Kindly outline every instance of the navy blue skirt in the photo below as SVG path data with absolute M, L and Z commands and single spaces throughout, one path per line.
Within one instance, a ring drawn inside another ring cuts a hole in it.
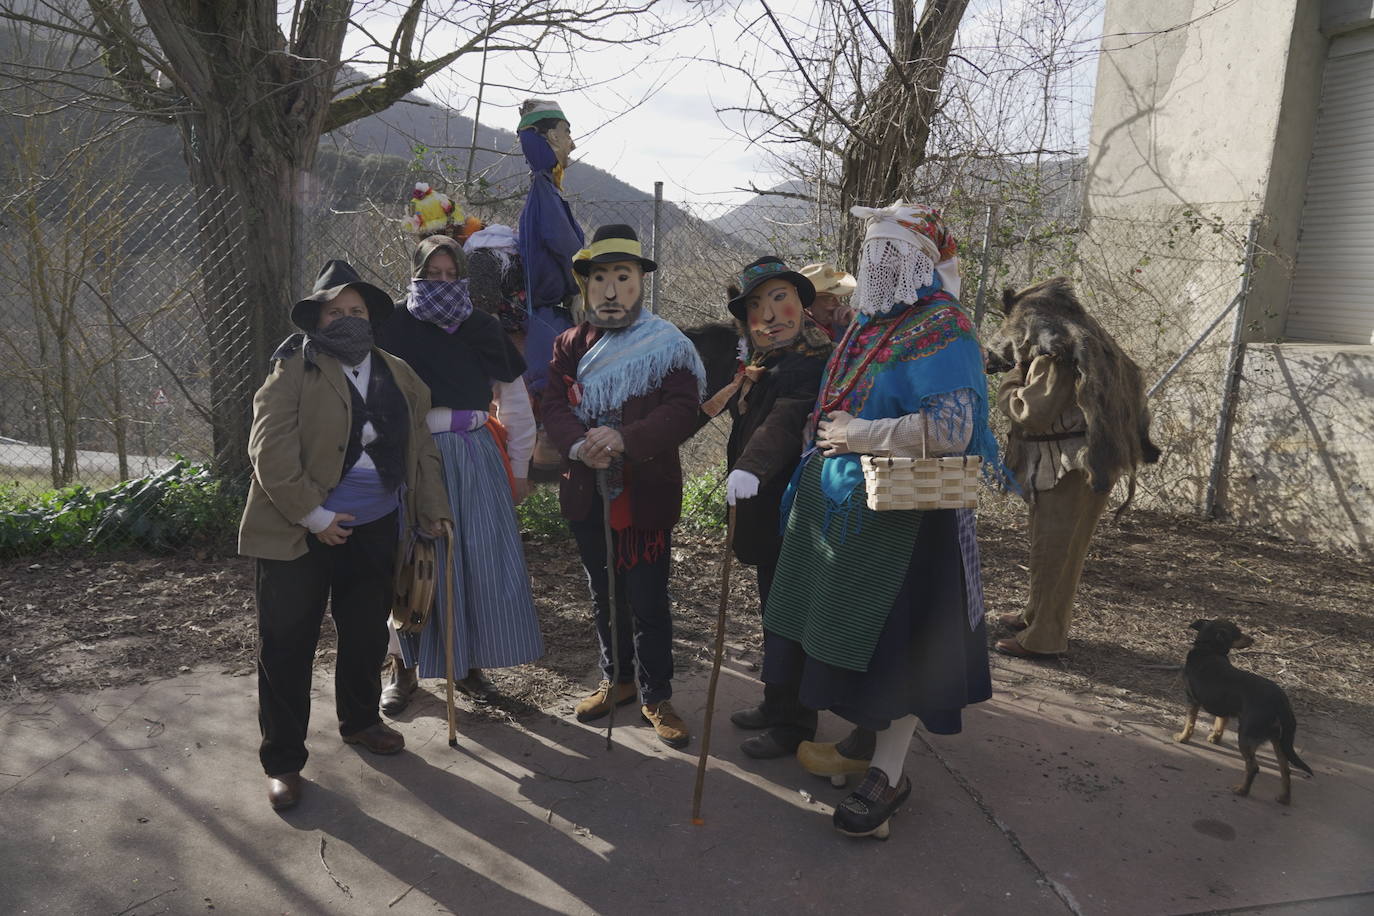
M 877 731 L 887 728 L 893 720 L 915 713 L 929 732 L 937 734 L 958 734 L 962 729 L 962 708 L 991 698 L 991 684 L 985 623 L 969 628 L 966 593 L 955 510 L 924 512 L 902 586 L 881 632 L 867 671 L 859 672 L 838 668 L 809 657 L 797 641 L 765 631 L 764 682 L 799 686 L 801 703 L 812 709 L 829 710 L 851 722 Z

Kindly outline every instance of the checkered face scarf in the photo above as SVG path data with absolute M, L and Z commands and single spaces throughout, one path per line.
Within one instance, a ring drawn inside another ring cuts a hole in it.
M 453 333 L 471 314 L 473 307 L 469 292 L 468 279 L 464 278 L 454 281 L 431 280 L 415 278 L 410 281 L 407 293 L 406 306 L 409 312 L 418 319 L 436 324 L 449 333 Z

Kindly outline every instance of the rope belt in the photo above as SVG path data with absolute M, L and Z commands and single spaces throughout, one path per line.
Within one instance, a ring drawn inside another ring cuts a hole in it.
M 1030 442 L 1053 442 L 1086 437 L 1086 431 L 1073 431 L 1069 432 L 1042 434 L 1036 435 L 1024 434 L 1020 437 L 1025 441 Z

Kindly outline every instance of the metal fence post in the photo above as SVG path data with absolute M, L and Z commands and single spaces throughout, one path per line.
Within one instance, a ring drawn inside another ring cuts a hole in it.
M 659 234 L 661 213 L 663 198 L 663 181 L 654 181 L 654 199 L 650 240 L 650 260 L 658 261 L 657 240 Z M 652 313 L 657 314 L 659 302 L 659 271 L 655 270 L 651 276 L 650 299 L 650 309 Z
M 1236 400 L 1241 379 L 1245 348 L 1244 337 L 1248 295 L 1254 268 L 1256 246 L 1260 217 L 1253 217 L 1250 223 L 1240 290 L 1237 299 L 1233 330 L 1223 382 L 1212 460 L 1203 510 L 1206 517 L 1215 518 L 1219 509 L 1229 457 Z
M 993 228 L 995 206 L 990 203 L 986 206 L 980 273 L 980 281 L 975 306 L 974 319 L 975 327 L 980 329 L 984 315 L 986 295 L 986 289 L 991 261 L 991 244 Z

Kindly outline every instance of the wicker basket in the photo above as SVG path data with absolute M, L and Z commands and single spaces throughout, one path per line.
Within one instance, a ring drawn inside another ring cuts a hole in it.
M 861 462 L 864 475 L 868 507 L 875 511 L 900 510 L 931 510 L 965 508 L 977 508 L 982 458 L 978 456 L 961 456 L 938 458 L 916 458 L 863 456 Z
M 405 558 L 397 570 L 391 616 L 393 625 L 399 631 L 405 633 L 418 633 L 422 631 L 433 608 L 437 589 L 437 566 L 439 555 L 434 541 L 417 537 L 410 545 Z

